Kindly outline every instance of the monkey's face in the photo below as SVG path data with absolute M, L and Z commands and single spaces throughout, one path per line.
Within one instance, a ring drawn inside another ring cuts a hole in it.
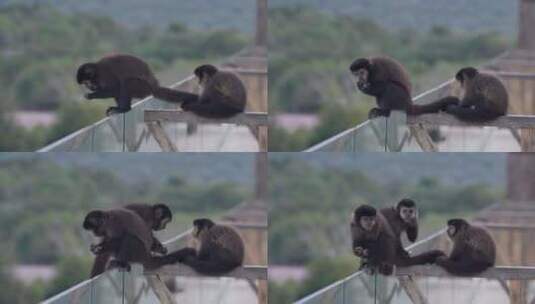
M 354 78 L 356 87 L 360 90 L 364 90 L 368 88 L 370 84 L 368 80 L 369 76 L 369 72 L 366 68 L 362 68 L 351 72 Z
M 87 230 L 91 231 L 94 235 L 98 237 L 102 237 L 105 236 L 105 231 L 104 227 L 105 221 L 106 220 L 104 214 L 99 211 L 93 211 L 88 214 L 84 220 L 83 227 L 86 231 Z
M 159 205 L 154 206 L 154 224 L 152 228 L 152 230 L 158 231 L 161 230 L 165 229 L 167 224 L 172 220 L 172 214 L 170 210 L 167 206 L 163 204 L 159 204 Z
M 453 238 L 455 235 L 457 231 L 457 228 L 453 225 L 448 225 L 447 229 L 447 233 L 450 238 Z
M 206 87 L 206 84 L 210 78 L 214 76 L 218 71 L 216 67 L 212 65 L 206 64 L 207 65 L 202 65 L 198 67 L 194 70 L 194 73 L 198 80 L 200 88 L 202 89 Z
M 458 82 L 460 83 L 462 88 L 465 88 L 474 77 L 478 74 L 478 70 L 472 67 L 467 67 L 463 68 L 457 72 L 455 77 Z
M 205 90 L 204 89 L 209 78 L 209 76 L 205 74 L 204 74 L 199 77 L 198 78 L 198 85 L 201 90 Z
M 417 222 L 418 214 L 418 210 L 414 207 L 409 207 L 401 206 L 399 209 L 399 215 L 404 222 L 408 224 L 414 224 Z
M 77 76 L 77 81 L 78 83 L 83 85 L 88 89 L 91 91 L 97 91 L 99 88 L 98 81 L 97 68 L 95 64 L 88 63 L 83 65 L 78 69 Z
M 201 218 L 203 219 L 198 219 L 194 220 L 193 224 L 194 228 L 192 233 L 195 238 L 200 238 L 207 231 L 213 226 L 216 224 L 209 219 Z
M 376 224 L 376 216 L 361 216 L 359 221 L 361 228 L 365 230 L 366 231 L 372 231 Z

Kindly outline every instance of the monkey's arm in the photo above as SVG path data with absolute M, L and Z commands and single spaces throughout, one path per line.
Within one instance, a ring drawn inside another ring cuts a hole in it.
M 109 107 L 106 112 L 106 115 L 110 115 L 128 112 L 131 108 L 131 102 L 132 98 L 128 92 L 127 88 L 124 84 L 120 84 L 119 87 L 119 94 L 115 96 L 117 107 Z
M 369 82 L 361 84 L 358 85 L 359 90 L 364 94 L 372 96 L 377 97 L 381 96 L 388 86 L 387 82 L 383 81 L 377 82 L 378 81 L 374 82 Z
M 106 268 L 107 263 L 111 256 L 111 252 L 106 252 L 96 255 L 96 256 L 94 260 L 90 275 L 90 279 L 104 272 Z
M 449 260 L 456 261 L 462 259 L 463 255 L 470 249 L 464 244 L 459 243 L 461 242 L 457 242 L 454 246 L 451 253 L 450 252 Z
M 88 99 L 98 99 L 111 98 L 115 97 L 115 95 L 113 91 L 109 90 L 98 90 L 100 91 L 96 91 L 85 94 L 85 98 Z
M 119 239 L 113 238 L 104 238 L 101 243 L 97 244 L 92 244 L 90 247 L 91 252 L 96 255 L 99 255 L 103 253 L 107 253 L 115 251 L 118 247 L 120 243 Z
M 475 93 L 469 96 L 465 96 L 462 100 L 461 99 L 460 106 L 467 108 L 474 107 L 484 107 L 486 103 L 486 98 L 483 94 L 479 93 Z
M 165 254 L 167 253 L 167 250 L 163 245 L 157 238 L 153 236 L 153 244 L 150 251 L 158 253 Z
M 406 231 L 408 240 L 411 242 L 415 242 L 418 237 L 418 225 L 416 222 L 416 224 L 409 226 L 407 226 Z

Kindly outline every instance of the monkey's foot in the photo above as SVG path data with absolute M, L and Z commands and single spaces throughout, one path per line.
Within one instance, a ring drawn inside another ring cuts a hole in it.
M 383 274 L 384 275 L 391 275 L 393 273 L 394 267 L 395 266 L 388 264 L 384 263 L 380 265 L 378 269 L 379 273 Z
M 109 107 L 106 111 L 106 116 L 110 116 L 112 115 L 124 113 L 129 111 L 131 109 L 124 109 L 117 107 Z
M 117 269 L 129 272 L 131 271 L 131 267 L 129 263 L 121 261 L 115 260 L 113 260 L 109 262 L 108 270 L 109 269 L 113 269 L 117 268 Z
M 368 115 L 368 119 L 371 119 L 369 120 L 379 117 L 389 117 L 390 115 L 390 110 L 377 108 L 373 108 L 369 111 Z

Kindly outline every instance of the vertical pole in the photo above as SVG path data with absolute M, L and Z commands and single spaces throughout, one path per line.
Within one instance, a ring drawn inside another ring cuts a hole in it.
M 256 24 L 255 47 L 267 47 L 267 38 L 268 16 L 268 9 L 267 0 L 257 0 L 257 9 Z

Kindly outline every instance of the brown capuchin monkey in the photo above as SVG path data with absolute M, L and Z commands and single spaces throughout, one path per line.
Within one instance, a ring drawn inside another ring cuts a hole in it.
M 141 59 L 131 55 L 121 54 L 117 54 L 104 57 L 96 62 L 91 62 L 83 64 L 78 68 L 76 77 L 78 84 L 84 84 L 91 92 L 85 95 L 85 99 L 99 99 L 114 98 L 116 102 L 116 106 L 107 108 L 106 115 L 111 115 L 130 111 L 132 98 L 144 98 L 152 94 L 152 87 L 158 87 L 158 81 L 155 77 L 149 66 Z
M 91 251 L 98 256 L 105 253 L 109 253 L 114 259 L 109 262 L 108 269 L 115 268 L 121 268 L 130 271 L 130 263 L 139 263 L 146 269 L 150 270 L 158 268 L 164 265 L 172 263 L 167 256 L 153 256 L 151 253 L 154 238 L 149 227 L 138 214 L 125 208 L 118 208 L 109 210 L 95 210 L 88 213 L 83 222 L 83 228 L 90 231 L 97 237 L 102 239 L 100 243 L 90 247 Z M 91 278 L 97 275 L 101 273 L 92 273 Z
M 198 67 L 193 71 L 203 91 L 199 95 L 158 86 L 153 88 L 153 94 L 156 98 L 171 102 L 180 103 L 181 107 L 184 111 L 189 111 L 201 117 L 212 118 L 228 118 L 243 112 L 245 108 L 247 100 L 247 96 L 245 87 L 240 79 L 235 74 L 218 70 L 215 66 L 206 64 Z
M 377 107 L 370 110 L 367 118 L 372 119 L 380 116 L 389 117 L 391 111 L 396 110 L 405 112 L 409 115 L 418 115 L 426 113 L 435 113 L 445 109 L 450 104 L 455 103 L 450 100 L 445 100 L 423 105 L 413 104 L 411 94 L 412 87 L 409 75 L 404 67 L 397 61 L 392 58 L 384 56 L 373 56 L 375 57 L 362 58 L 356 59 L 350 66 L 350 70 L 355 80 L 357 88 L 365 94 L 376 97 Z
M 159 231 L 165 229 L 166 225 L 172 220 L 172 214 L 168 206 L 164 204 L 148 205 L 150 204 L 130 204 L 123 207 L 124 208 L 135 212 L 142 218 L 147 226 L 153 231 Z M 105 271 L 106 266 L 113 252 L 107 251 L 96 254 L 91 272 L 91 278 Z M 151 249 L 151 253 L 155 253 L 165 255 L 168 251 L 157 238 L 153 235 L 153 240 Z
M 202 218 L 194 220 L 193 224 L 194 228 L 192 235 L 196 243 L 196 248 L 186 247 L 170 254 L 169 256 L 171 260 L 190 266 L 196 271 L 202 274 L 209 275 L 221 275 L 229 272 L 242 265 L 245 254 L 245 248 L 244 243 L 239 233 L 233 228 L 229 226 L 217 224 L 209 219 Z
M 350 227 L 352 238 L 352 245 L 353 253 L 362 259 L 361 268 L 367 267 L 373 271 L 378 270 L 382 275 L 391 275 L 395 266 L 405 267 L 409 266 L 434 263 L 437 257 L 443 256 L 443 252 L 436 250 L 429 251 L 415 256 L 410 256 L 401 246 L 393 231 L 384 215 L 373 207 L 368 205 L 360 205 L 354 212 Z
M 470 276 L 478 274 L 494 266 L 496 257 L 496 245 L 490 233 L 483 228 L 478 226 L 472 225 L 463 219 L 450 219 L 447 223 L 447 234 L 453 242 L 453 248 L 449 256 L 445 256 L 440 257 L 436 260 L 436 264 L 443 268 L 449 273 L 460 276 Z
M 488 73 L 483 73 L 472 67 L 465 67 L 458 71 L 455 78 L 460 83 L 464 93 L 464 97 L 460 99 L 454 96 L 449 96 L 437 101 L 449 104 L 445 111 L 450 114 L 463 121 L 472 122 L 483 122 L 490 121 L 507 114 L 508 106 L 508 93 L 504 85 L 500 79 L 493 75 Z

